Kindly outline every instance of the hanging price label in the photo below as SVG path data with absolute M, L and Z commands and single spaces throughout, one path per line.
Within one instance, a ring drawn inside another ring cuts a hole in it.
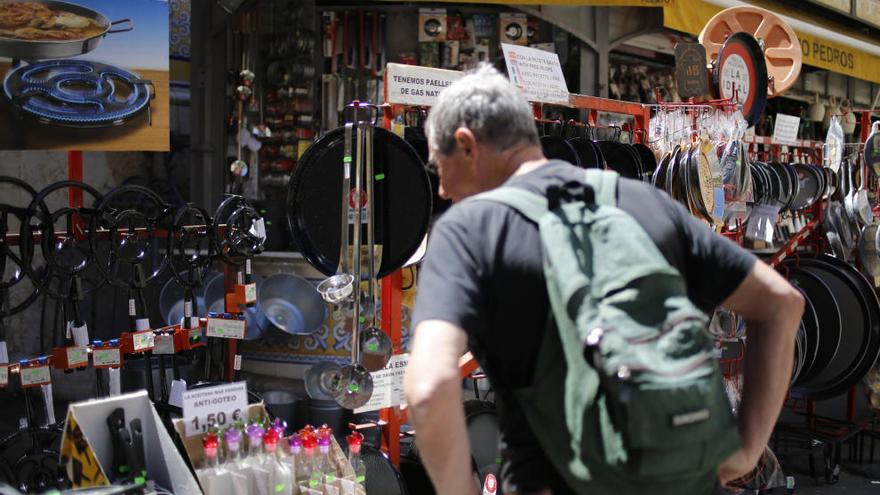
M 221 427 L 231 424 L 238 419 L 247 421 L 248 394 L 246 382 L 237 382 L 218 386 L 189 390 L 183 393 L 183 415 L 185 423 L 185 435 L 188 437 L 204 433 L 211 426 Z
M 132 339 L 134 352 L 144 352 L 152 349 L 155 344 L 155 337 L 152 329 L 140 332 L 136 332 L 132 334 Z
M 154 335 L 154 346 L 153 350 L 154 354 L 161 355 L 173 355 L 175 352 L 173 335 L 167 334 L 161 335 Z
M 255 303 L 257 299 L 257 291 L 255 282 L 250 284 L 246 284 L 244 289 L 245 297 L 245 302 L 248 304 Z
M 215 318 L 207 318 L 207 336 L 211 337 L 233 339 L 244 339 L 245 335 L 246 322 L 243 320 Z
M 7 365 L 0 365 L 0 388 L 5 388 L 8 384 L 8 377 L 9 369 Z
M 36 366 L 34 367 L 24 367 L 20 369 L 21 382 L 23 387 L 33 387 L 51 383 L 51 374 L 48 366 Z
M 68 367 L 79 367 L 88 365 L 88 349 L 83 346 L 78 346 L 74 347 L 68 347 L 66 350 Z
M 92 358 L 93 356 L 93 366 L 97 368 L 102 368 L 117 367 L 121 365 L 121 352 L 119 348 L 109 348 L 105 349 L 101 348 L 93 349 Z

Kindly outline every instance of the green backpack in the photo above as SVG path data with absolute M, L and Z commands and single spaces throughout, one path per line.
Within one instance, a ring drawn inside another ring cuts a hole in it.
M 671 266 L 641 226 L 632 217 L 616 206 L 617 173 L 588 169 L 585 184 L 569 184 L 561 188 L 550 188 L 546 197 L 513 187 L 504 187 L 475 196 L 473 200 L 490 200 L 510 206 L 538 225 L 542 243 L 545 277 L 553 316 L 541 344 L 532 386 L 513 391 L 530 425 L 553 464 L 571 488 L 579 493 L 657 495 L 711 493 L 717 481 L 717 466 L 739 447 L 738 431 L 713 352 L 713 342 L 706 331 L 707 317 L 688 299 L 684 277 Z

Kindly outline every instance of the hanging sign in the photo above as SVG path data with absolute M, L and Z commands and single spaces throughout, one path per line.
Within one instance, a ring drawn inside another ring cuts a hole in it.
M 245 320 L 218 318 L 207 318 L 207 326 L 206 335 L 209 337 L 233 339 L 241 340 L 245 338 L 246 326 Z
M 778 113 L 775 120 L 773 133 L 770 141 L 774 144 L 780 144 L 797 146 L 799 142 L 797 134 L 799 129 L 800 121 L 799 117 Z
M 510 80 L 521 90 L 529 101 L 535 102 L 568 105 L 569 99 L 569 93 L 557 54 L 530 47 L 502 43 L 502 47 Z
M 211 426 L 221 427 L 232 424 L 238 419 L 246 420 L 248 402 L 247 383 L 243 381 L 212 387 L 200 388 L 183 392 L 183 415 L 185 423 L 185 433 L 186 437 L 202 434 Z
M 401 64 L 389 63 L 386 67 L 386 75 L 387 87 L 386 102 L 393 104 L 423 106 L 431 106 L 435 104 L 441 91 L 465 75 L 464 72 Z
M 373 411 L 385 408 L 398 406 L 405 403 L 403 391 L 403 380 L 407 363 L 408 365 L 409 354 L 402 354 L 392 356 L 386 366 L 381 370 L 371 373 L 373 381 L 373 393 L 369 401 L 363 407 L 354 410 L 354 413 L 359 413 Z
M 709 92 L 708 71 L 706 65 L 706 49 L 701 43 L 678 43 L 675 47 L 676 82 L 679 95 L 683 98 L 699 97 L 706 96 Z

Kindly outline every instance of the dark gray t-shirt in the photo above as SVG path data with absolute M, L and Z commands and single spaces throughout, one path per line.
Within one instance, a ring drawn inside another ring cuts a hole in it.
M 548 486 L 563 494 L 566 489 L 532 434 L 523 416 L 509 394 L 509 390 L 530 385 L 538 352 L 550 311 L 543 274 L 540 238 L 536 225 L 508 206 L 490 201 L 473 201 L 455 205 L 441 217 L 432 229 L 426 257 L 420 268 L 417 302 L 412 325 L 431 319 L 439 319 L 458 325 L 466 331 L 470 348 L 496 389 L 502 433 L 502 479 L 505 490 L 532 491 Z M 690 299 L 705 311 L 710 312 L 735 290 L 752 268 L 755 257 L 732 242 L 708 229 L 664 193 L 642 182 L 620 179 L 618 187 L 618 206 L 635 218 L 667 259 L 686 278 Z M 549 186 L 582 179 L 584 171 L 564 162 L 554 160 L 526 174 L 513 177 L 504 184 L 543 194 Z

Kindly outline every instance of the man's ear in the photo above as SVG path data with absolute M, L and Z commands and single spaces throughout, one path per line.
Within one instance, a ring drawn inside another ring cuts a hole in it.
M 477 145 L 475 136 L 471 130 L 465 127 L 459 127 L 454 133 L 454 138 L 459 148 L 464 152 L 466 156 L 471 156 L 475 151 Z

